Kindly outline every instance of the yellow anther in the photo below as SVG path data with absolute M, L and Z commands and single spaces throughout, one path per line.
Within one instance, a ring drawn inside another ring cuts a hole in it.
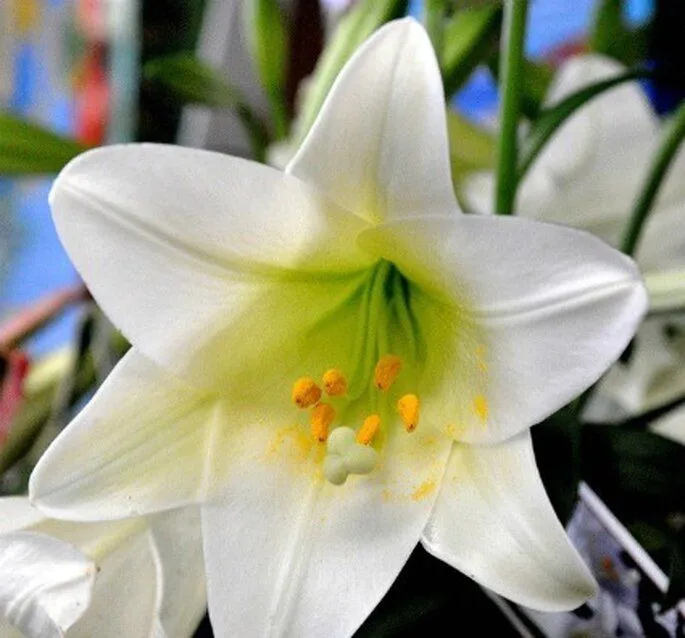
M 395 380 L 401 371 L 402 363 L 401 359 L 395 355 L 388 354 L 383 356 L 376 365 L 374 375 L 374 381 L 375 385 L 379 390 L 384 391 L 388 390 Z
M 376 414 L 372 414 L 365 419 L 363 424 L 357 434 L 356 439 L 357 442 L 364 445 L 369 445 L 373 439 L 380 427 L 381 421 L 380 417 Z
M 328 437 L 329 427 L 335 419 L 335 409 L 327 403 L 319 403 L 312 410 L 310 419 L 312 435 L 320 442 L 325 442 Z
M 340 370 L 336 369 L 329 369 L 324 373 L 323 378 L 324 391 L 330 396 L 343 396 L 347 391 L 347 380 Z
M 482 395 L 477 395 L 473 400 L 473 408 L 476 414 L 484 424 L 487 421 L 489 409 L 488 402 L 486 398 Z
M 419 420 L 420 402 L 417 396 L 413 394 L 406 394 L 397 401 L 397 409 L 407 432 L 412 432 L 416 429 Z
M 292 400 L 299 408 L 304 409 L 317 404 L 320 399 L 322 394 L 321 390 L 313 379 L 309 377 L 302 377 L 295 382 L 292 389 Z

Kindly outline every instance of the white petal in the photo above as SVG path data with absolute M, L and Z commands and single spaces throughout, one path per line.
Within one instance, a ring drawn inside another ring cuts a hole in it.
M 578 110 L 558 131 L 543 151 L 520 188 L 517 212 L 523 215 L 583 227 L 613 243 L 617 241 L 647 169 L 647 159 L 657 147 L 660 126 L 639 83 L 635 82 L 622 84 L 603 93 Z M 595 55 L 575 57 L 564 65 L 557 74 L 546 99 L 546 105 L 552 105 L 589 84 L 621 74 L 626 69 L 610 59 Z
M 573 609 L 593 595 L 596 587 L 589 571 L 571 545 L 548 500 L 538 474 L 529 433 L 525 432 L 507 442 L 491 446 L 470 446 L 455 443 L 433 515 L 424 533 L 422 543 L 428 551 L 468 575 L 481 584 L 516 602 L 539 610 L 552 611 Z
M 539 168 L 543 167 L 561 178 L 569 178 L 577 171 L 581 171 L 590 180 L 593 176 L 590 171 L 601 169 L 595 179 L 605 180 L 608 172 L 612 178 L 617 174 L 618 163 L 625 161 L 626 151 L 631 158 L 636 158 L 646 150 L 639 144 L 655 142 L 659 127 L 658 119 L 638 81 L 621 84 L 601 94 L 576 111 L 562 126 L 538 159 Z M 596 55 L 572 56 L 556 74 L 545 99 L 545 106 L 551 107 L 569 96 L 596 82 L 618 76 L 628 70 L 612 59 Z
M 681 198 L 671 198 L 675 201 L 663 202 L 652 210 L 648 218 L 636 251 L 636 260 L 644 272 L 676 269 L 685 267 L 685 233 L 681 232 L 685 221 L 685 191 Z M 681 161 L 681 165 L 673 166 L 669 175 L 681 182 L 682 176 L 685 171 L 685 161 Z M 679 158 L 685 160 L 685 153 Z
M 286 171 L 316 185 L 336 202 L 366 219 L 374 222 L 429 212 L 445 214 L 457 211 L 450 175 L 444 97 L 440 73 L 430 41 L 422 27 L 411 19 L 404 19 L 384 26 L 358 50 L 341 72 L 307 138 Z
M 30 638 L 61 638 L 66 630 L 84 613 L 90 603 L 96 566 L 72 545 L 46 535 L 32 532 L 15 532 L 0 536 L 0 614 Z
M 42 521 L 45 517 L 39 510 L 32 506 L 27 498 L 23 497 L 4 497 L 0 499 L 0 535 L 13 531 L 17 531 L 25 529 Z
M 204 474 L 212 460 L 212 439 L 219 415 L 218 401 L 213 395 L 195 390 L 165 373 L 133 349 L 120 362 L 87 406 L 57 438 L 38 462 L 30 480 L 30 496 L 42 511 L 57 518 L 66 517 L 76 520 L 107 519 L 134 515 L 194 502 L 204 497 L 206 489 Z
M 200 515 L 199 510 L 194 507 L 187 507 L 150 517 L 151 531 L 157 551 L 161 567 L 164 586 L 160 612 L 160 622 L 169 638 L 192 635 L 206 611 L 207 603 L 204 569 Z
M 678 443 L 685 445 L 685 408 L 681 407 L 670 412 L 666 415 L 653 422 L 650 426 L 651 431 Z
M 69 164 L 56 180 L 50 199 L 59 236 L 92 293 L 118 328 L 149 358 L 183 373 L 195 383 L 226 387 L 232 382 L 223 373 L 227 367 L 242 365 L 241 358 L 268 358 L 268 349 L 310 326 L 305 310 L 309 280 L 323 282 L 335 305 L 336 283 L 366 266 L 370 259 L 355 246 L 355 237 L 365 224 L 361 219 L 338 208 L 296 178 L 252 162 L 205 151 L 154 145 L 134 145 L 103 148 L 86 153 Z M 273 292 L 285 289 L 292 296 L 284 301 Z
M 26 638 L 25 634 L 22 633 L 7 621 L 0 618 L 0 638 Z
M 435 498 L 450 445 L 443 439 L 437 443 L 434 436 L 418 430 L 410 436 L 401 431 L 389 439 L 381 454 L 381 465 L 369 476 L 351 476 L 343 486 L 334 486 L 322 480 L 316 450 L 304 457 L 301 443 L 287 435 L 280 445 L 291 447 L 299 472 L 293 472 L 292 461 L 281 455 L 268 466 L 256 465 L 243 471 L 229 487 L 225 499 L 202 507 L 210 616 L 215 633 L 222 636 L 306 636 L 346 637 L 352 635 L 391 585 L 419 539 Z
M 124 358 L 88 405 L 48 449 L 35 468 L 30 484 L 30 495 L 46 514 L 78 520 L 88 520 L 136 515 L 201 502 L 211 496 L 244 459 L 263 454 L 265 449 L 250 445 L 253 427 L 264 428 L 273 439 L 280 429 L 303 417 L 292 404 L 290 394 L 293 382 L 301 376 L 319 377 L 331 364 L 349 371 L 366 359 L 368 304 L 360 300 L 362 288 L 373 281 L 373 273 L 364 273 L 338 299 L 332 282 L 302 286 L 300 300 L 289 285 L 262 301 L 283 311 L 269 316 L 245 316 L 233 343 L 249 360 L 236 358 L 235 352 L 223 352 L 226 360 L 218 362 L 231 372 L 231 384 L 221 388 L 221 395 L 197 389 L 169 374 L 134 349 Z M 302 318 L 300 331 L 274 340 L 275 351 L 265 358 L 257 340 L 268 338 L 259 329 L 262 323 L 279 323 L 290 310 Z
M 68 638 L 119 638 L 124 636 L 132 638 L 152 638 L 160 602 L 162 581 L 155 555 L 155 546 L 148 531 L 129 538 L 98 561 L 98 573 L 93 594 L 93 600 L 87 612 L 69 631 Z M 184 551 L 180 545 L 177 551 Z
M 365 232 L 359 240 L 368 250 L 393 261 L 413 284 L 412 312 L 427 349 L 423 383 L 434 386 L 428 390 L 437 399 L 423 402 L 423 412 L 432 423 L 443 424 L 457 420 L 459 432 L 453 433 L 461 440 L 503 440 L 549 416 L 594 382 L 622 352 L 638 325 L 646 306 L 646 295 L 633 262 L 588 233 L 518 218 L 468 215 L 455 218 L 426 218 L 394 222 Z M 481 401 L 483 412 L 472 402 Z

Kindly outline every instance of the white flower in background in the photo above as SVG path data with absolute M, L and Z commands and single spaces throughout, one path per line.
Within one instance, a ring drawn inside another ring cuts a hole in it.
M 196 508 L 186 508 L 149 517 L 97 523 L 75 523 L 48 519 L 21 497 L 0 497 L 0 638 L 12 638 L 23 635 L 29 638 L 122 638 L 169 638 L 191 636 L 205 611 L 206 599 L 198 512 Z
M 630 212 L 645 181 L 651 158 L 660 143 L 662 127 L 639 84 L 633 81 L 605 92 L 581 108 L 564 124 L 533 165 L 520 187 L 516 207 L 517 215 L 583 228 L 617 246 L 627 225 Z M 639 332 L 630 364 L 619 363 L 611 369 L 586 413 L 588 419 L 617 419 L 646 410 L 675 397 L 685 388 L 685 354 L 665 337 L 665 321 L 654 319 Z M 639 243 L 636 259 L 646 276 L 664 280 L 670 296 L 674 288 L 661 271 L 682 272 L 685 260 L 685 151 L 681 151 L 676 157 L 662 186 Z M 572 58 L 560 68 L 550 88 L 545 104 L 551 106 L 592 83 L 624 72 L 625 68 L 616 62 L 598 55 L 583 55 Z M 462 194 L 470 209 L 482 213 L 492 213 L 493 174 L 482 173 L 465 180 Z M 682 436 L 685 437 L 685 418 L 681 417 Z M 667 385 L 674 391 L 667 394 Z
M 628 221 L 629 214 L 647 175 L 650 159 L 660 143 L 662 127 L 638 82 L 628 82 L 601 94 L 576 111 L 560 128 L 529 170 L 517 192 L 516 215 L 573 226 L 589 231 L 617 246 Z M 660 270 L 685 265 L 685 233 L 681 232 L 685 221 L 685 150 L 677 155 L 660 191 L 637 252 L 637 261 L 643 271 Z M 572 57 L 557 72 L 546 97 L 545 106 L 551 106 L 591 84 L 620 74 L 627 70 L 614 60 L 594 54 Z M 494 174 L 478 173 L 463 181 L 461 195 L 471 211 L 489 214 L 493 209 Z
M 385 594 L 419 540 L 433 554 L 506 597 L 541 609 L 569 609 L 593 593 L 594 584 L 555 516 L 536 470 L 529 429 L 589 386 L 626 346 L 645 309 L 645 293 L 633 262 L 589 234 L 523 219 L 462 215 L 455 202 L 450 175 L 443 92 L 438 66 L 425 31 L 409 18 L 385 26 L 355 54 L 340 75 L 307 139 L 285 172 L 236 158 L 198 150 L 152 145 L 109 147 L 87 153 L 63 170 L 50 198 L 61 239 L 97 300 L 134 345 L 89 404 L 52 445 L 37 466 L 29 486 L 33 501 L 50 516 L 83 520 L 109 519 L 201 502 L 210 615 L 217 636 L 346 636 L 352 634 Z

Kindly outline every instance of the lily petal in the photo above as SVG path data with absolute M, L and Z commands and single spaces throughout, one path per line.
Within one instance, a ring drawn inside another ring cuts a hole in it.
M 367 225 L 356 216 L 342 210 L 296 178 L 252 162 L 205 151 L 157 145 L 131 145 L 96 149 L 77 158 L 62 171 L 51 192 L 51 206 L 60 237 L 87 285 L 110 318 L 142 353 L 195 383 L 223 389 L 234 382 L 228 371 L 270 358 L 269 348 L 302 339 L 318 316 L 310 318 L 312 288 L 323 287 L 334 305 L 339 284 L 369 264 L 369 257 L 357 248 L 354 237 Z M 242 331 L 247 324 L 253 326 L 248 339 Z M 340 295 L 349 294 L 342 283 Z
M 145 532 L 130 538 L 98 561 L 98 574 L 95 584 L 92 603 L 85 614 L 69 631 L 68 638 L 118 638 L 123 636 L 134 637 L 152 637 L 156 626 L 162 585 L 161 575 L 156 558 L 155 547 L 149 531 Z
M 251 636 L 327 636 L 331 638 L 351 636 L 389 588 L 412 551 L 432 509 L 451 444 L 419 431 L 409 435 L 399 431 L 386 442 L 387 460 L 369 476 L 349 478 L 343 486 L 334 486 L 325 481 L 309 457 L 298 460 L 299 473 L 293 473 L 289 463 L 276 460 L 268 466 L 254 464 L 251 471 L 243 471 L 230 486 L 224 499 L 202 507 L 210 616 L 216 635 L 244 635 L 247 627 Z
M 31 532 L 15 532 L 0 536 L 0 616 L 5 617 L 29 638 L 62 638 L 64 632 L 72 626 L 85 611 L 90 603 L 96 570 L 95 565 L 72 545 L 43 534 Z
M 44 520 L 45 516 L 37 508 L 33 507 L 25 497 L 3 497 L 1 502 L 2 504 L 2 517 L 0 517 L 0 535 L 10 532 L 24 530 Z
M 307 138 L 286 171 L 316 185 L 338 204 L 372 222 L 377 222 L 427 212 L 449 214 L 457 211 L 450 174 L 443 89 L 439 68 L 427 34 L 414 19 L 408 18 L 384 26 L 358 50 L 341 72 Z
M 159 616 L 162 627 L 167 637 L 192 636 L 206 611 L 207 603 L 202 546 L 201 526 L 199 509 L 195 507 L 186 507 L 181 509 L 163 513 L 150 518 L 150 525 L 162 572 L 163 594 Z
M 518 603 L 543 611 L 558 611 L 572 609 L 580 605 L 595 593 L 596 586 L 590 572 L 570 543 L 546 495 L 536 467 L 530 434 L 525 432 L 507 442 L 491 446 L 473 446 L 454 444 L 448 467 L 432 517 L 423 535 L 422 542 L 427 551 L 468 575 L 481 584 Z
M 432 384 L 423 401 L 423 413 L 434 424 L 445 424 L 449 418 L 460 422 L 455 437 L 463 441 L 502 441 L 547 417 L 596 381 L 628 344 L 646 307 L 646 295 L 634 262 L 592 235 L 577 230 L 518 218 L 465 215 L 454 218 L 437 217 L 397 221 L 364 232 L 359 243 L 376 254 L 392 260 L 415 287 L 412 307 L 427 347 L 424 383 Z M 473 325 L 473 340 L 469 343 L 460 332 L 467 320 Z M 474 385 L 481 367 L 483 380 L 480 387 Z M 477 350 L 482 349 L 482 362 L 477 358 Z
M 211 463 L 213 432 L 222 414 L 214 395 L 196 390 L 167 374 L 133 349 L 119 363 L 87 406 L 57 438 L 39 461 L 31 477 L 29 491 L 31 498 L 47 515 L 75 520 L 99 520 L 131 516 L 196 502 L 204 497 L 206 489 L 204 474 Z

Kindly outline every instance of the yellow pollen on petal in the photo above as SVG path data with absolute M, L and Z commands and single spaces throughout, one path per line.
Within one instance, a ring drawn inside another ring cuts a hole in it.
M 489 411 L 489 407 L 487 399 L 482 395 L 477 395 L 473 400 L 472 407 L 476 414 L 484 424 L 487 420 Z
M 323 376 L 323 384 L 325 393 L 329 396 L 342 396 L 346 394 L 347 390 L 347 380 L 340 370 L 334 368 L 326 371 Z
M 372 414 L 366 418 L 356 437 L 357 442 L 363 445 L 369 445 L 380 428 L 381 420 L 377 414 Z
M 312 435 L 320 442 L 324 442 L 328 439 L 329 426 L 333 423 L 336 414 L 335 410 L 331 405 L 324 403 L 319 403 L 312 409 L 310 420 Z
M 480 344 L 475 351 L 477 362 L 478 369 L 482 372 L 487 372 L 488 368 L 487 360 L 486 359 L 487 349 L 484 344 Z
M 302 377 L 295 382 L 292 389 L 292 400 L 299 408 L 304 409 L 317 404 L 321 397 L 322 391 L 313 379 L 309 377 Z
M 374 383 L 377 388 L 382 391 L 388 390 L 394 382 L 401 371 L 402 365 L 402 361 L 397 355 L 387 354 L 382 357 L 376 365 L 374 373 Z
M 417 396 L 413 394 L 407 394 L 400 398 L 397 404 L 397 409 L 407 432 L 413 432 L 416 428 L 418 424 L 419 418 L 420 402 Z

